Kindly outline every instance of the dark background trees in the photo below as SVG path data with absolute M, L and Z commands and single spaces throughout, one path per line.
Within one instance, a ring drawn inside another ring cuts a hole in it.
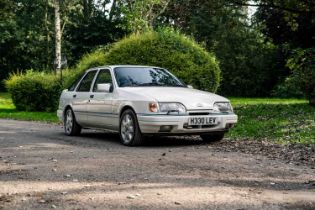
M 315 11 L 315 2 L 308 0 L 255 0 L 251 1 L 239 0 L 187 0 L 183 1 L 175 0 L 145 0 L 139 1 L 117 0 L 71 0 L 67 1 L 59 0 L 61 8 L 62 50 L 62 55 L 67 58 L 69 67 L 74 65 L 80 57 L 96 48 L 113 43 L 131 32 L 139 33 L 148 29 L 167 26 L 175 28 L 190 36 L 203 45 L 205 49 L 215 54 L 219 60 L 222 73 L 222 80 L 219 92 L 224 95 L 245 96 L 268 96 L 272 94 L 278 96 L 300 96 L 293 90 L 304 89 L 294 77 L 295 69 L 314 69 L 291 63 L 296 61 L 305 65 L 311 65 L 314 51 Z M 32 68 L 39 70 L 52 70 L 54 66 L 55 35 L 54 28 L 54 6 L 52 0 L 0 0 L 0 80 L 6 78 L 10 72 L 21 71 Z M 252 15 L 251 10 L 257 11 Z M 304 57 L 308 61 L 303 63 Z M 306 73 L 302 75 L 314 75 Z M 0 88 L 4 88 L 1 83 Z
M 0 90 L 5 89 L 2 80 L 8 77 L 10 72 L 23 71 L 27 69 L 46 70 L 53 70 L 54 66 L 55 54 L 54 55 L 55 45 L 54 14 L 54 3 L 50 0 L 18 0 L 14 1 L 8 0 L 0 0 L 0 82 Z M 114 42 L 124 36 L 127 32 L 119 15 L 111 10 L 111 6 L 109 1 L 74 0 L 64 1 L 60 0 L 61 23 L 62 37 L 62 56 L 67 59 L 68 65 L 72 65 L 85 53 L 89 52 L 96 47 Z

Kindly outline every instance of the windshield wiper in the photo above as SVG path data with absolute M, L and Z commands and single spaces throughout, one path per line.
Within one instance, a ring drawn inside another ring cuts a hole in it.
M 164 86 L 162 84 L 156 83 L 140 83 L 142 84 L 138 84 L 138 86 Z
M 179 84 L 176 84 L 172 85 L 167 85 L 170 87 L 186 87 L 183 85 Z

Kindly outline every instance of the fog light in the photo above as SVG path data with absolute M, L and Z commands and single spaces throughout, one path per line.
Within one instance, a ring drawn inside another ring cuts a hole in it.
M 169 125 L 162 125 L 164 126 L 160 126 L 160 128 L 159 132 L 170 132 L 172 130 L 173 126 Z
M 227 123 L 226 126 L 227 129 L 235 127 L 234 126 L 234 124 L 230 123 Z

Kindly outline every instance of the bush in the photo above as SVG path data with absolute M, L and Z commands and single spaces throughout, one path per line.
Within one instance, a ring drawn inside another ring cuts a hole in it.
M 311 48 L 307 49 L 296 49 L 293 55 L 288 59 L 287 64 L 287 65 L 293 72 L 292 76 L 295 81 L 295 82 L 302 90 L 308 98 L 310 103 L 310 104 L 315 105 L 315 48 Z
M 85 55 L 78 63 L 75 68 L 63 70 L 63 84 L 61 84 L 59 73 L 57 76 L 52 72 L 42 72 L 30 70 L 25 73 L 21 73 L 13 74 L 5 82 L 6 88 L 11 94 L 13 102 L 18 110 L 33 111 L 56 111 L 58 107 L 59 97 L 62 90 L 67 88 L 86 70 L 93 67 L 97 66 L 104 65 L 105 59 L 104 49 L 102 50 L 98 50 L 92 53 Z
M 134 34 L 114 44 L 113 46 L 106 55 L 106 64 L 126 64 L 158 66 L 168 69 L 186 83 L 192 85 L 196 88 L 215 92 L 219 86 L 220 78 L 220 70 L 215 56 L 207 52 L 194 41 L 191 39 L 181 34 L 170 29 L 161 29 L 157 31 L 151 31 L 140 34 Z
M 84 56 L 73 69 L 63 70 L 63 85 L 61 85 L 59 78 L 52 73 L 37 72 L 32 70 L 28 71 L 24 74 L 12 74 L 6 82 L 6 87 L 11 94 L 14 104 L 18 110 L 36 111 L 56 111 L 58 104 L 59 96 L 62 90 L 69 87 L 80 75 L 90 68 L 107 64 L 125 64 L 148 65 L 163 67 L 168 69 L 188 84 L 190 84 L 197 88 L 210 91 L 216 91 L 218 87 L 220 79 L 220 70 L 217 62 L 214 56 L 208 53 L 195 42 L 189 38 L 171 30 L 160 30 L 157 32 L 150 31 L 140 35 L 132 35 L 114 44 L 110 49 L 106 46 Z
M 6 86 L 8 90 L 11 94 L 13 102 L 15 105 L 17 110 L 36 111 L 54 111 L 57 109 L 59 96 L 62 88 L 61 84 L 58 79 L 55 75 L 43 72 L 36 72 L 32 70 L 28 70 L 25 74 L 12 74 L 8 80 L 6 80 Z
M 296 83 L 295 79 L 291 77 L 287 77 L 281 84 L 277 85 L 273 91 L 272 91 L 271 95 L 275 97 L 282 98 L 303 98 L 304 96 L 303 92 L 299 86 Z
M 105 52 L 107 49 L 107 47 L 103 47 L 105 48 L 99 49 L 91 53 L 84 55 L 73 69 L 68 69 L 63 71 L 64 80 L 63 83 L 64 88 L 68 88 L 76 79 L 88 69 L 94 67 L 101 66 L 105 64 Z

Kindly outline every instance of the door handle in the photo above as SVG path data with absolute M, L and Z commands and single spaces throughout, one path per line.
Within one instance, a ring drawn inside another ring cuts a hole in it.
M 90 95 L 90 98 L 94 98 L 94 95 Z
M 73 98 L 76 98 L 77 95 L 75 95 L 77 94 L 73 95 Z

